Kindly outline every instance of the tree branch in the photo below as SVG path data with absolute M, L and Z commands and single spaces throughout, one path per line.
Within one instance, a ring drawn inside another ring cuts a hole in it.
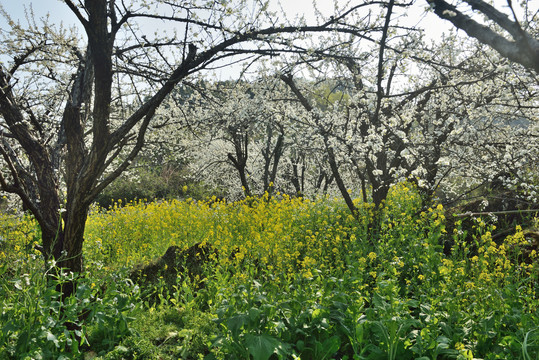
M 463 30 L 470 36 L 491 47 L 503 56 L 509 59 L 537 72 L 539 72 L 539 40 L 535 39 L 524 31 L 520 27 L 517 23 L 511 21 L 509 18 L 481 0 L 465 0 L 473 9 L 477 9 L 511 34 L 516 41 L 510 41 L 505 38 L 488 27 L 480 24 L 469 17 L 463 14 L 454 6 L 443 0 L 426 0 L 433 8 L 436 15 L 443 19 L 450 21 L 456 27 Z

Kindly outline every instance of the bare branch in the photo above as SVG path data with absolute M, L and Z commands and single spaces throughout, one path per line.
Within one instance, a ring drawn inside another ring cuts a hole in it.
M 482 0 L 464 0 L 471 4 L 473 8 L 481 11 L 493 21 L 505 29 L 514 37 L 515 41 L 508 40 L 488 27 L 480 24 L 469 17 L 463 14 L 454 6 L 448 3 L 444 0 L 427 0 L 428 3 L 432 5 L 436 14 L 441 18 L 449 21 L 458 28 L 463 30 L 470 36 L 491 47 L 503 56 L 509 59 L 537 72 L 539 72 L 539 40 L 535 39 L 524 31 L 517 23 L 512 21 L 506 16 L 500 13 Z

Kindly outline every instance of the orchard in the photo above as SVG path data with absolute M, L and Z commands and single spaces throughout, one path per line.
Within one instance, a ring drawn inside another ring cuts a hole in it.
M 305 16 L 288 14 L 278 2 L 255 0 L 215 1 L 64 1 L 62 5 L 72 18 L 39 17 L 27 10 L 26 20 L 16 19 L 2 4 L 0 41 L 0 262 L 0 357 L 12 359 L 55 358 L 151 359 L 174 358 L 309 359 L 531 359 L 539 356 L 538 282 L 539 140 L 539 24 L 537 4 L 473 0 L 379 1 L 337 2 L 329 9 L 315 1 Z M 140 282 L 133 269 L 151 269 L 157 277 Z M 435 36 L 431 23 L 447 26 L 442 36 Z

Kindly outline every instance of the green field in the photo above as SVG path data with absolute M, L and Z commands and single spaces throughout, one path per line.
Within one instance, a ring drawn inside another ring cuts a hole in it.
M 539 359 L 539 261 L 521 226 L 503 239 L 492 240 L 493 225 L 479 219 L 466 228 L 453 218 L 447 219 L 442 205 L 422 210 L 419 194 L 405 183 L 393 188 L 376 222 L 372 205 L 357 203 L 360 212 L 355 219 L 341 201 L 327 198 L 314 201 L 285 197 L 253 199 L 238 203 L 177 201 L 117 205 L 108 211 L 94 210 L 87 222 L 84 253 L 86 272 L 79 281 L 75 295 L 61 302 L 57 285 L 62 279 L 51 277 L 34 245 L 41 237 L 34 220 L 5 215 L 0 218 L 0 359 L 305 359 Z M 211 250 L 210 254 L 172 279 L 163 272 L 156 275 L 156 279 L 130 280 L 130 270 L 164 254 L 171 244 L 185 250 L 195 244 Z M 63 279 L 76 276 L 63 273 Z

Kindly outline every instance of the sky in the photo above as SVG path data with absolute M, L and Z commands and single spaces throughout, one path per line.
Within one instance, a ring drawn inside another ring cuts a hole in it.
M 52 19 L 58 19 L 58 21 L 63 21 L 67 23 L 71 22 L 73 18 L 73 14 L 62 0 L 0 0 L 0 2 L 6 11 L 15 21 L 18 19 L 24 23 L 25 15 L 24 8 L 29 9 L 31 4 L 37 19 L 49 13 Z M 284 0 L 282 6 L 284 11 L 288 14 L 303 14 L 308 18 L 314 17 L 314 8 L 312 4 L 312 0 Z M 315 0 L 319 9 L 325 12 L 331 12 L 333 8 L 333 2 L 329 0 Z M 0 16 L 0 27 L 6 27 L 6 22 L 4 18 Z
M 33 10 L 35 19 L 40 19 L 49 15 L 51 22 L 58 23 L 62 23 L 66 26 L 77 23 L 73 14 L 62 0 L 0 0 L 0 3 L 6 12 L 11 16 L 14 21 L 20 21 L 22 25 L 26 24 L 25 11 L 29 12 Z M 426 30 L 427 39 L 434 41 L 440 40 L 444 32 L 448 32 L 452 27 L 449 22 L 439 19 L 436 15 L 431 12 L 425 14 L 426 0 L 416 0 L 416 4 L 407 10 L 407 25 L 414 26 L 421 20 L 421 24 Z M 281 6 L 287 16 L 291 19 L 298 15 L 303 15 L 308 20 L 313 21 L 315 12 L 313 4 L 313 0 L 281 0 Z M 314 0 L 318 9 L 323 13 L 329 15 L 333 14 L 333 1 L 329 0 Z M 506 12 L 505 0 L 495 0 L 497 8 Z M 6 19 L 0 15 L 0 29 L 7 28 Z M 270 4 L 270 9 L 278 10 L 277 0 L 271 0 Z M 355 3 L 352 0 L 350 4 Z
M 23 21 L 25 17 L 24 12 L 25 7 L 29 8 L 30 3 L 34 10 L 36 17 L 40 17 L 50 13 L 52 18 L 56 18 L 68 22 L 73 18 L 73 15 L 63 1 L 59 0 L 0 0 L 0 2 L 8 14 L 12 16 L 14 20 L 19 19 Z M 314 9 L 312 4 L 312 0 L 284 0 L 282 5 L 287 14 L 305 14 L 306 18 L 314 16 Z M 331 12 L 334 3 L 330 0 L 315 0 L 319 9 L 325 12 Z M 6 24 L 4 18 L 0 18 L 0 24 L 3 28 Z
M 12 18 L 15 21 L 19 20 L 22 24 L 26 24 L 25 15 L 25 10 L 29 11 L 32 9 L 36 19 L 44 17 L 48 14 L 53 22 L 62 22 L 66 25 L 76 23 L 73 13 L 69 9 L 62 0 L 0 0 L 0 3 L 4 9 Z M 281 0 L 281 6 L 284 11 L 291 19 L 298 15 L 303 15 L 307 20 L 314 19 L 315 11 L 313 4 L 313 0 Z M 447 31 L 449 26 L 440 26 L 441 23 L 434 14 L 430 14 L 422 21 L 429 29 L 429 33 L 434 37 L 441 36 L 442 31 Z M 318 9 L 325 14 L 333 15 L 333 1 L 329 0 L 314 0 Z M 418 0 L 417 5 L 411 10 L 413 14 L 410 17 L 412 22 L 421 17 L 426 4 L 424 0 Z M 7 25 L 5 18 L 0 15 L 0 28 L 5 28 Z M 277 0 L 270 0 L 271 8 L 278 10 Z
M 25 9 L 29 10 L 33 9 L 35 15 L 38 19 L 49 14 L 51 19 L 55 22 L 64 22 L 64 24 L 70 24 L 75 22 L 74 16 L 62 0 L 0 0 L 0 3 L 6 11 L 15 21 L 20 20 L 24 25 L 25 21 Z M 303 15 L 308 19 L 314 19 L 314 12 L 313 1 L 319 10 L 325 14 L 333 14 L 333 1 L 331 0 L 281 0 L 281 5 L 286 14 L 292 18 L 297 14 Z M 431 13 L 423 18 L 421 23 L 428 31 L 429 36 L 434 39 L 438 38 L 452 26 L 446 21 L 441 20 Z M 409 11 L 410 22 L 414 22 L 424 16 L 424 10 L 426 7 L 426 1 L 422 0 L 416 0 L 416 2 Z M 494 0 L 494 3 L 497 8 L 507 13 L 506 0 Z M 5 18 L 0 15 L 0 28 L 4 28 L 7 26 Z M 270 0 L 270 6 L 277 10 L 277 0 Z M 527 0 L 530 7 L 536 0 Z M 341 3 L 345 0 L 339 0 Z M 352 0 L 350 4 L 355 3 Z

